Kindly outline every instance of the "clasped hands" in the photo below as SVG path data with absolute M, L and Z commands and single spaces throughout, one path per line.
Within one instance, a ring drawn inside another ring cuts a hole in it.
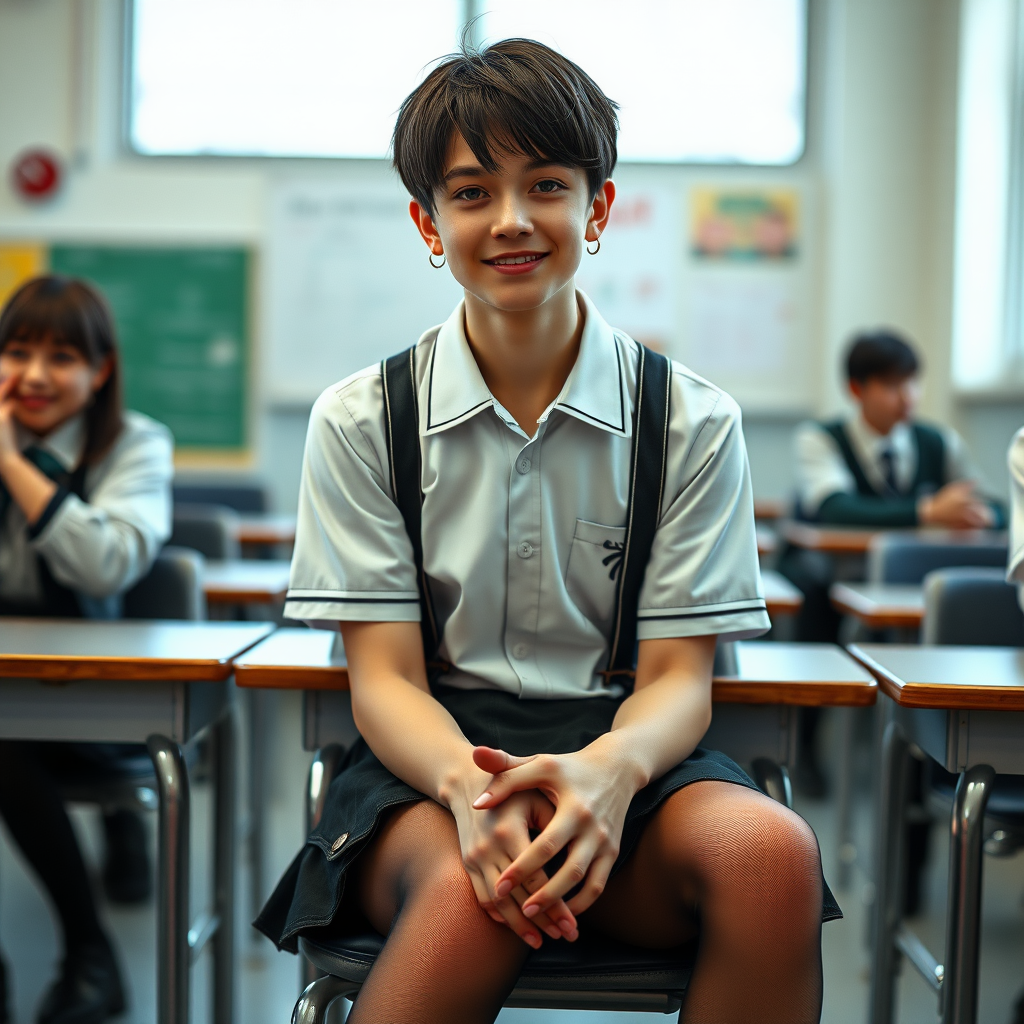
M 588 748 L 572 754 L 518 757 L 485 746 L 473 750 L 474 765 L 491 776 L 485 790 L 456 812 L 464 863 L 480 903 L 494 920 L 507 925 L 534 949 L 541 946 L 540 930 L 552 938 L 574 940 L 578 937 L 577 915 L 589 908 L 603 891 L 618 852 L 626 811 L 634 791 L 607 761 Z M 549 879 L 544 866 L 563 849 L 566 859 Z M 566 895 L 579 885 L 578 891 L 566 902 Z M 531 842 L 530 831 L 539 832 Z

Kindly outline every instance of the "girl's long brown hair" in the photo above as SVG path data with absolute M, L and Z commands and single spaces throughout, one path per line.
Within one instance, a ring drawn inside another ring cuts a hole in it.
M 93 402 L 85 411 L 87 431 L 83 460 L 90 465 L 98 461 L 108 452 L 122 430 L 123 418 L 120 359 L 112 317 L 105 301 L 95 289 L 82 280 L 55 275 L 43 275 L 26 282 L 11 297 L 0 315 L 0 353 L 11 340 L 40 341 L 48 337 L 79 350 L 95 369 L 109 358 L 112 371 L 103 386 L 95 393 Z

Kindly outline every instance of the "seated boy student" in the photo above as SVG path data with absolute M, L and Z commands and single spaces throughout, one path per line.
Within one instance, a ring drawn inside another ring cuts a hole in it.
M 591 931 L 651 949 L 699 945 L 683 1021 L 796 1024 L 819 1020 L 822 995 L 820 922 L 840 914 L 822 878 L 815 836 L 799 816 L 762 794 L 726 755 L 698 747 L 711 717 L 711 671 L 716 636 L 753 637 L 769 627 L 759 582 L 750 481 L 738 409 L 722 391 L 609 326 L 574 281 L 585 246 L 596 257 L 614 198 L 617 120 L 614 105 L 579 67 L 538 42 L 509 40 L 443 60 L 401 107 L 394 139 L 394 163 L 414 198 L 409 208 L 436 267 L 448 267 L 466 294 L 445 324 L 427 331 L 411 350 L 329 388 L 314 406 L 308 433 L 287 615 L 342 631 L 360 734 L 327 797 L 320 822 L 256 922 L 280 947 L 293 950 L 305 929 L 374 929 L 387 938 L 352 1009 L 350 1022 L 492 1022 L 533 949 Z

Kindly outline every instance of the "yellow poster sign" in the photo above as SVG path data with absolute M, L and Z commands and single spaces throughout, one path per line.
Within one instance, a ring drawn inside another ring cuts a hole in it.
M 791 259 L 797 254 L 799 197 L 795 189 L 785 188 L 749 189 L 696 187 L 692 190 L 690 206 L 690 242 L 692 256 L 707 260 L 752 261 L 770 261 Z
M 47 250 L 45 246 L 37 244 L 0 242 L 0 309 L 4 305 L 9 297 L 24 281 L 45 271 L 47 267 Z

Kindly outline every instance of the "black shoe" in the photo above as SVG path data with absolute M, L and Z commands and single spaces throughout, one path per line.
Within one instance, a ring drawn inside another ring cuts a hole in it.
M 152 877 L 145 826 L 139 814 L 124 809 L 104 816 L 106 839 L 106 856 L 103 872 L 103 884 L 106 895 L 111 902 L 123 904 L 137 904 L 148 900 L 152 892 Z
M 80 948 L 68 954 L 63 962 L 60 976 L 51 987 L 44 998 L 37 1015 L 37 1024 L 100 1024 L 123 1012 L 126 1006 L 120 975 L 112 950 L 105 940 Z

